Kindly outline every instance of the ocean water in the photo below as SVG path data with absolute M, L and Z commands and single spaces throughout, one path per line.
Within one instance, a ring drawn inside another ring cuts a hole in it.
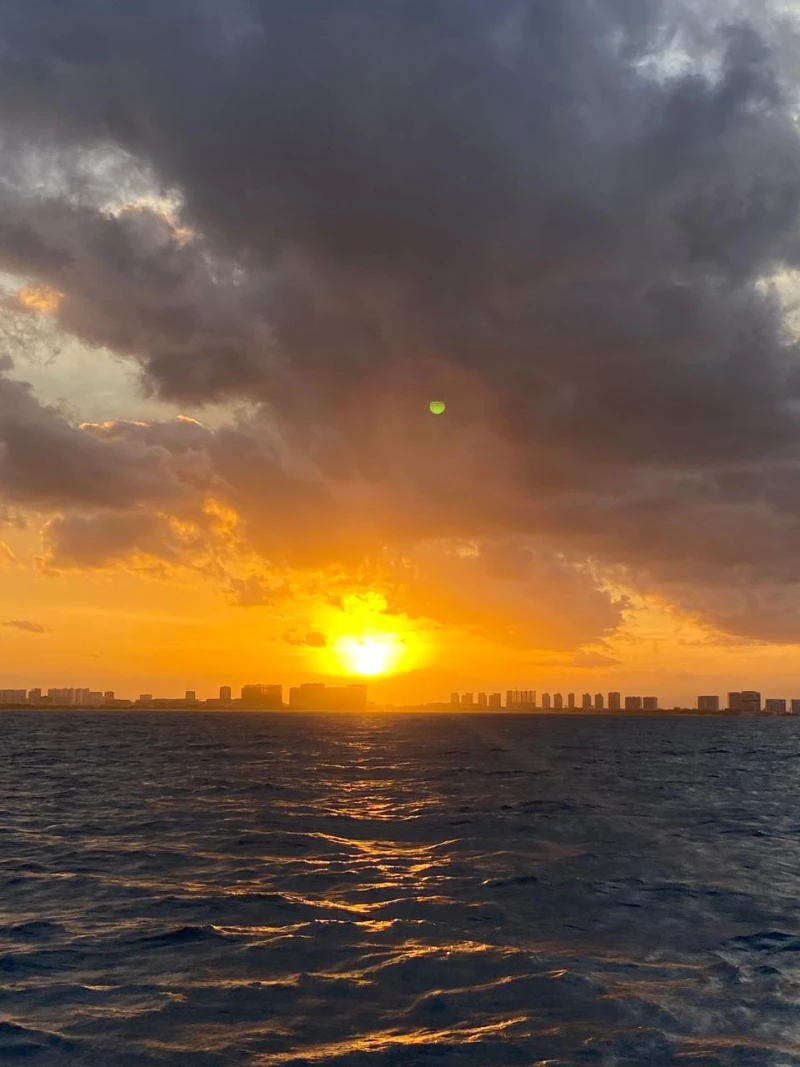
M 0 1063 L 90 1067 L 194 1067 L 286 1065 L 488 1067 L 579 1064 L 800 1065 L 800 722 L 775 719 L 254 714 L 25 712 L 0 715 Z

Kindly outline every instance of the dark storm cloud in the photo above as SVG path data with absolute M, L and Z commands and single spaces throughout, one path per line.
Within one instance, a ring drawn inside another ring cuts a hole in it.
M 789 580 L 798 566 L 798 357 L 769 278 L 799 266 L 800 148 L 789 81 L 794 32 L 767 3 L 729 21 L 721 3 L 690 11 L 676 0 L 389 0 L 292 1 L 100 0 L 0 2 L 0 108 L 6 181 L 0 184 L 0 263 L 64 293 L 58 316 L 65 329 L 138 359 L 150 389 L 191 401 L 238 397 L 264 403 L 293 461 L 239 428 L 194 446 L 238 500 L 260 549 L 267 555 L 363 554 L 397 532 L 403 538 L 545 533 L 601 560 L 626 565 L 641 583 L 726 582 L 743 566 L 755 581 Z M 5 431 L 0 473 L 14 497 L 80 498 L 106 504 L 170 494 L 175 465 L 152 464 L 153 444 L 110 436 L 79 455 L 72 437 L 51 474 L 35 459 L 48 444 Z M 110 215 L 106 177 L 87 158 L 121 160 L 182 204 L 176 220 L 163 219 L 154 205 Z M 264 522 L 263 501 L 280 502 L 289 535 Z M 447 415 L 432 425 L 426 401 L 440 394 L 448 399 Z M 124 476 L 109 488 L 100 455 L 119 462 Z
M 168 501 L 181 495 L 182 488 L 178 479 L 165 461 L 165 448 L 118 441 L 104 442 L 74 425 L 56 408 L 40 404 L 26 384 L 4 376 L 0 365 L 0 497 L 38 507 L 79 506 L 121 508 Z

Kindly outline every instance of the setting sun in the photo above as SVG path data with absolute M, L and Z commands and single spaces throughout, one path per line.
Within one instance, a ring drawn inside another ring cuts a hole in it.
M 398 668 L 406 650 L 405 644 L 395 635 L 387 635 L 379 637 L 367 637 L 361 638 L 344 636 L 334 643 L 334 651 L 343 670 L 349 673 L 372 677 L 391 673 Z

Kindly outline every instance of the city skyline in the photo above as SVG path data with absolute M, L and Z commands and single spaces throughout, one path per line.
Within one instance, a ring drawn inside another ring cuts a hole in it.
M 185 689 L 183 697 L 140 692 L 137 697 L 124 697 L 114 691 L 93 690 L 89 687 L 39 687 L 16 689 L 0 688 L 0 707 L 26 706 L 31 707 L 121 709 L 185 709 L 365 711 L 369 709 L 380 710 L 383 704 L 368 700 L 367 684 L 353 682 L 332 686 L 317 682 L 303 682 L 285 691 L 282 683 L 249 683 L 242 686 L 238 697 L 234 697 L 232 685 L 220 685 L 217 697 L 198 696 L 197 689 Z M 542 692 L 526 689 L 501 692 L 452 691 L 448 701 L 429 700 L 415 705 L 400 705 L 431 711 L 445 710 L 486 713 L 505 711 L 569 715 L 586 714 L 650 714 L 694 710 L 701 714 L 800 715 L 800 697 L 771 697 L 754 690 L 728 691 L 726 700 L 717 695 L 703 694 L 687 705 L 668 705 L 652 695 L 643 696 L 611 691 L 607 693 L 586 693 L 578 700 L 575 693 Z

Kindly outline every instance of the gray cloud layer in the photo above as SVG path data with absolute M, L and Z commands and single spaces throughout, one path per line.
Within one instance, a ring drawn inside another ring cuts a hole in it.
M 188 402 L 240 397 L 263 405 L 262 421 L 196 444 L 176 467 L 177 451 L 130 428 L 69 433 L 46 414 L 33 435 L 32 397 L 6 380 L 0 393 L 0 478 L 14 500 L 144 508 L 214 477 L 229 488 L 264 555 L 314 559 L 320 552 L 359 557 L 393 539 L 546 536 L 573 552 L 628 568 L 642 587 L 662 590 L 731 629 L 784 639 L 800 634 L 793 590 L 798 572 L 798 351 L 769 278 L 799 268 L 800 148 L 790 79 L 797 37 L 770 5 L 737 10 L 718 4 L 692 14 L 676 0 L 421 0 L 417 2 L 233 0 L 222 7 L 197 0 L 0 4 L 0 110 L 6 180 L 0 183 L 0 263 L 65 293 L 58 316 L 65 329 L 138 360 L 148 388 Z M 109 214 L 110 175 L 128 175 L 131 191 L 149 181 L 181 202 L 179 232 L 152 208 Z M 78 560 L 88 532 L 65 519 L 64 543 Z M 432 422 L 425 404 L 434 395 L 448 398 L 447 417 Z M 264 499 L 274 502 L 290 533 L 264 523 Z M 743 586 L 761 600 L 734 609 Z M 139 540 L 157 535 L 139 514 Z

